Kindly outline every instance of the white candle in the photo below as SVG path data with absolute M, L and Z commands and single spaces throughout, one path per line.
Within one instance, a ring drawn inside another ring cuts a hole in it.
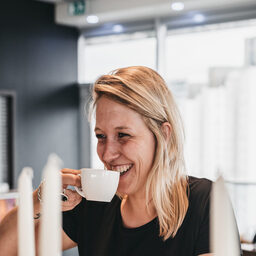
M 61 189 L 61 180 L 59 171 L 60 171 L 56 157 L 57 156 L 51 155 L 43 172 L 43 177 L 45 181 L 43 187 L 43 191 L 42 200 L 43 200 L 41 213 L 42 213 L 41 219 L 40 234 L 40 241 L 39 248 L 40 256 L 61 256 L 61 215 L 61 199 L 60 195 Z
M 215 183 L 213 184 L 211 200 L 211 249 L 215 256 L 225 256 L 230 255 L 235 256 L 239 256 L 240 252 L 239 239 L 237 231 L 236 223 L 230 200 L 222 177 L 219 177 Z
M 33 170 L 29 167 L 24 167 L 19 177 L 18 182 L 19 201 L 18 216 L 18 256 L 35 256 L 35 245 L 34 230 L 33 207 L 33 195 L 32 184 Z

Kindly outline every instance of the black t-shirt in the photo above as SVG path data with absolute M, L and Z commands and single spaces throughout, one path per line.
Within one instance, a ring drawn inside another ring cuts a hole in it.
M 77 243 L 80 256 L 151 256 L 155 255 L 168 256 L 192 256 L 209 253 L 209 205 L 211 185 L 211 180 L 189 177 L 189 206 L 184 220 L 175 237 L 170 238 L 165 241 L 159 236 L 159 226 L 157 218 L 142 226 L 135 228 L 125 228 L 122 223 L 120 208 L 121 201 L 116 195 L 110 203 L 88 201 L 83 199 L 80 204 L 70 211 L 63 212 L 63 228 L 65 232 L 73 241 Z

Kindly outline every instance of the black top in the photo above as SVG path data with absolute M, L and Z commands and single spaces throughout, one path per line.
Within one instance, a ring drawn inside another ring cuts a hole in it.
M 80 204 L 70 211 L 63 212 L 63 228 L 65 232 L 73 241 L 77 243 L 80 256 L 143 256 L 159 255 L 164 256 L 191 256 L 209 253 L 209 201 L 211 186 L 211 181 L 204 179 L 200 179 L 193 177 L 189 177 L 189 207 L 183 222 L 175 237 L 167 239 L 165 243 L 159 235 L 159 226 L 157 218 L 142 226 L 135 228 L 125 228 L 122 223 L 120 208 L 121 201 L 116 195 L 110 203 L 88 201 L 84 198 Z

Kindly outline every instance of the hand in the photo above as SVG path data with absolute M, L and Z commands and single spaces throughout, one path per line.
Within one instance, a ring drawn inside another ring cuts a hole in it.
M 66 189 L 67 188 L 68 185 L 74 186 L 81 187 L 81 179 L 79 175 L 77 174 L 80 174 L 80 170 L 68 169 L 66 168 L 61 170 L 62 180 L 62 186 L 64 190 L 66 188 L 65 193 L 68 197 L 68 200 L 63 202 L 62 205 L 62 211 L 67 211 L 72 209 L 81 202 L 82 198 L 77 192 L 70 190 L 71 189 Z

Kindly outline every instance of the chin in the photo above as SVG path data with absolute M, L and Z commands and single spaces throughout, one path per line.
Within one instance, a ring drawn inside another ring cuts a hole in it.
M 117 193 L 123 197 L 123 196 L 128 194 L 127 193 L 126 191 L 121 189 L 117 189 Z
M 123 196 L 131 194 L 131 193 L 130 189 L 120 188 L 118 188 L 117 191 L 117 193 L 123 197 Z

